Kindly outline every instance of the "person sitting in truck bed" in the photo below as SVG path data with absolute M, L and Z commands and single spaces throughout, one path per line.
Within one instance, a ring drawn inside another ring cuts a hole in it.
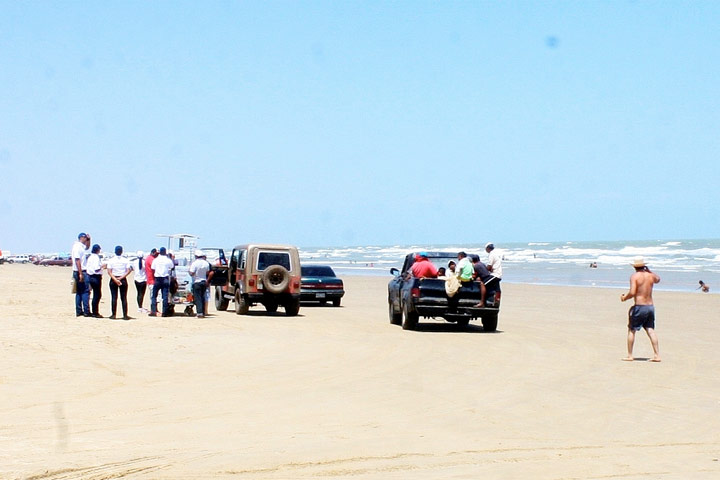
M 415 261 L 411 268 L 411 272 L 414 277 L 419 278 L 437 278 L 438 274 L 437 268 L 429 261 L 425 252 L 420 252 L 416 257 Z
M 487 289 L 486 288 L 486 282 L 491 280 L 494 278 L 487 268 L 480 260 L 479 256 L 474 254 L 469 257 L 472 259 L 474 273 L 473 274 L 473 279 L 479 282 L 481 293 L 481 299 L 479 303 L 474 306 L 476 307 L 481 307 L 485 306 L 485 301 Z

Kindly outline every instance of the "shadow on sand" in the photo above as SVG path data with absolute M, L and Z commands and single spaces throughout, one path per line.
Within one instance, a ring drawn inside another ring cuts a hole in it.
M 420 322 L 415 330 L 419 332 L 453 333 L 462 333 L 485 334 L 492 335 L 505 333 L 500 330 L 493 332 L 486 332 L 480 324 L 471 324 L 466 327 L 459 326 L 455 323 L 446 322 L 444 323 Z

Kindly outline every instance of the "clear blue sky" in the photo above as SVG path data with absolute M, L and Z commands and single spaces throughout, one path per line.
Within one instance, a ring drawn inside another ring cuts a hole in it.
M 201 245 L 228 245 L 248 241 L 268 241 L 310 246 L 507 241 L 720 238 L 718 183 L 720 179 L 720 1 L 464 2 L 211 1 L 193 2 L 0 1 L 0 249 L 22 252 L 67 250 L 79 231 L 89 231 L 107 252 L 115 244 L 147 249 L 158 244 L 157 233 L 189 232 L 202 236 Z

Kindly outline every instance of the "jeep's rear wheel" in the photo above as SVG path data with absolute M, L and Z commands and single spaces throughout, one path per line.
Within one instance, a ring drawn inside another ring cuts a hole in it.
M 235 313 L 239 315 L 243 315 L 247 314 L 249 310 L 249 306 L 247 301 L 245 297 L 241 294 L 239 289 L 236 288 L 234 297 L 235 303 Z
M 409 311 L 408 307 L 405 305 L 402 310 L 402 328 L 405 330 L 414 330 L 418 327 L 419 316 L 417 312 L 413 312 Z
M 498 316 L 498 312 L 493 312 L 495 313 L 483 314 L 482 319 L 483 328 L 485 332 L 494 332 L 497 330 Z
M 278 294 L 284 292 L 290 282 L 290 272 L 281 265 L 274 265 L 264 270 L 262 275 L 263 287 L 268 293 Z
M 286 315 L 289 316 L 296 316 L 299 312 L 300 307 L 300 303 L 299 299 L 293 299 L 288 302 L 285 306 Z
M 278 303 L 276 302 L 269 301 L 264 304 L 267 312 L 272 313 L 276 312 L 278 308 Z
M 221 287 L 215 287 L 215 295 L 214 297 L 216 310 L 221 311 L 226 311 L 229 304 L 229 300 L 225 298 Z

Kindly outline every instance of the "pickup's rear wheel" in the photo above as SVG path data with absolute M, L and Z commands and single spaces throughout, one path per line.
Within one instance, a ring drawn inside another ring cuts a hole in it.
M 337 298 L 332 300 L 332 303 L 334 307 L 339 307 L 341 304 L 341 299 L 339 298 Z
M 225 298 L 221 287 L 215 287 L 215 293 L 214 298 L 216 310 L 221 311 L 226 311 L 229 304 L 229 300 Z
M 240 292 L 240 290 L 236 288 L 234 297 L 235 303 L 235 313 L 239 315 L 244 315 L 248 313 L 249 309 L 249 305 L 247 301 L 244 296 Z
M 457 326 L 459 329 L 464 330 L 468 328 L 470 320 L 470 318 L 462 318 L 457 320 Z
M 493 313 L 483 314 L 482 319 L 483 328 L 485 332 L 495 332 L 497 329 L 498 315 L 497 311 Z
M 395 312 L 393 304 L 391 300 L 388 301 L 389 305 L 389 319 L 391 324 L 396 325 L 400 325 L 402 322 L 402 313 L 397 313 Z
M 415 330 L 418 324 L 419 316 L 417 312 L 412 312 L 404 305 L 402 312 L 402 328 L 405 330 Z

